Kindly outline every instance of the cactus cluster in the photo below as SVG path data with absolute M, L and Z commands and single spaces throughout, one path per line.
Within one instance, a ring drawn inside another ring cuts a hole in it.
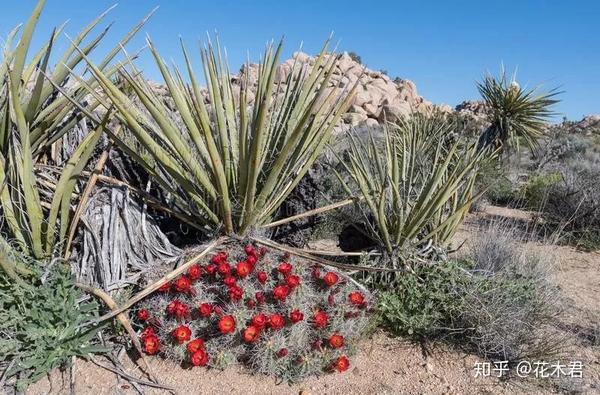
M 313 265 L 302 258 L 236 242 L 217 252 L 205 262 L 190 267 L 186 274 L 165 285 L 142 304 L 137 312 L 141 341 L 147 354 L 158 354 L 187 366 L 203 366 L 222 368 L 234 363 L 240 363 L 255 371 L 291 381 L 329 371 L 346 371 L 350 365 L 348 357 L 354 351 L 354 344 L 369 323 L 372 303 L 372 297 L 340 272 Z

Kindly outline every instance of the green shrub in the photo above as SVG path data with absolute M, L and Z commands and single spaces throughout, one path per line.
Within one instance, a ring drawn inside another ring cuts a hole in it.
M 378 308 L 384 322 L 394 333 L 415 338 L 420 340 L 437 336 L 444 333 L 443 327 L 461 310 L 461 299 L 457 297 L 470 279 L 464 272 L 467 261 L 450 261 L 444 264 L 417 266 L 414 272 L 398 277 L 397 289 L 390 291 L 385 291 L 380 294 Z
M 16 385 L 19 390 L 36 381 L 55 368 L 69 362 L 72 356 L 85 357 L 92 353 L 105 352 L 105 348 L 95 345 L 93 339 L 100 328 L 88 329 L 81 328 L 82 324 L 98 316 L 98 304 L 94 301 L 82 301 L 82 294 L 74 285 L 67 265 L 56 265 L 51 269 L 47 267 L 43 273 L 41 266 L 29 261 L 27 266 L 36 272 L 31 282 L 32 286 L 25 286 L 15 283 L 5 272 L 0 270 L 0 370 L 3 371 L 9 385 Z
M 541 209 L 544 205 L 551 189 L 562 181 L 562 174 L 555 172 L 547 174 L 537 174 L 530 177 L 527 183 L 523 188 L 523 195 L 528 207 L 532 209 Z
M 527 254 L 520 250 L 514 241 L 514 233 L 495 229 L 481 234 L 465 259 L 444 261 L 419 266 L 399 280 L 396 289 L 383 292 L 379 299 L 379 312 L 388 328 L 393 332 L 419 341 L 437 339 L 442 339 L 486 358 L 498 358 L 512 362 L 524 359 L 545 358 L 555 356 L 563 342 L 557 340 L 557 332 L 554 327 L 559 311 L 557 290 L 549 283 L 546 263 L 543 257 Z

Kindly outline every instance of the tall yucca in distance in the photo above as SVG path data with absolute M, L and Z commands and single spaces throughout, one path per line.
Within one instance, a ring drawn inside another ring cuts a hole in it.
M 476 85 L 486 105 L 490 126 L 481 134 L 478 145 L 480 149 L 490 146 L 502 149 L 507 146 L 519 147 L 520 138 L 531 148 L 535 147 L 539 139 L 543 136 L 547 121 L 554 113 L 551 108 L 560 101 L 555 98 L 561 93 L 555 89 L 548 92 L 542 92 L 537 88 L 527 89 L 522 87 L 512 79 L 508 78 L 504 69 L 498 78 L 486 74 L 483 80 Z
M 117 111 L 116 115 L 148 153 L 139 155 L 134 146 L 114 136 L 115 141 L 143 166 L 174 198 L 174 207 L 200 226 L 214 230 L 222 226 L 222 233 L 244 235 L 269 220 L 312 165 L 329 140 L 334 127 L 350 104 L 355 87 L 344 90 L 331 88 L 331 78 L 336 68 L 336 55 L 328 53 L 328 40 L 311 66 L 297 60 L 284 83 L 275 79 L 283 44 L 269 44 L 260 63 L 252 104 L 249 99 L 250 81 L 245 74 L 238 92 L 234 87 L 227 63 L 219 44 L 209 43 L 200 50 L 207 91 L 202 91 L 187 50 L 182 43 L 188 82 L 177 67 L 169 69 L 149 39 L 148 46 L 167 86 L 168 95 L 176 107 L 172 112 L 155 93 L 133 62 L 129 62 L 119 72 L 133 94 L 133 100 L 126 95 L 100 70 L 90 63 L 92 71 Z

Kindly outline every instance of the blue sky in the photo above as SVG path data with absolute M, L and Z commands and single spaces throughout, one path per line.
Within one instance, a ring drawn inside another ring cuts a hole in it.
M 548 89 L 557 87 L 566 92 L 561 95 L 562 101 L 556 108 L 558 120 L 564 115 L 571 119 L 580 119 L 584 114 L 600 113 L 600 1 L 591 0 L 573 1 L 512 0 L 500 1 L 381 1 L 375 2 L 340 0 L 266 1 L 123 0 L 106 20 L 116 22 L 110 37 L 115 39 L 156 6 L 161 6 L 129 49 L 141 48 L 145 33 L 151 36 L 165 58 L 181 62 L 177 37 L 182 36 L 191 48 L 209 32 L 217 31 L 228 52 L 232 70 L 236 70 L 249 54 L 252 61 L 258 59 L 267 40 L 285 36 L 287 57 L 303 42 L 305 51 L 315 53 L 331 31 L 340 42 L 339 49 L 357 52 L 370 69 L 386 69 L 389 75 L 414 80 L 420 94 L 433 102 L 454 105 L 464 100 L 478 98 L 475 83 L 487 71 L 498 73 L 503 63 L 509 71 L 518 66 L 518 80 L 523 85 L 533 86 L 541 83 Z M 71 36 L 103 10 L 114 4 L 114 0 L 48 0 L 36 36 L 37 44 L 48 36 L 53 26 L 70 18 L 67 31 Z M 0 17 L 0 33 L 3 37 L 19 22 L 25 21 L 36 0 L 5 0 Z M 157 78 L 157 72 L 147 55 L 138 61 L 151 78 Z M 66 47 L 63 39 L 59 46 Z

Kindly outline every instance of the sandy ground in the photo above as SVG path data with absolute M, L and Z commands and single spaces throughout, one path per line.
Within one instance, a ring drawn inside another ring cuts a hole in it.
M 569 308 L 564 319 L 565 330 L 573 332 L 569 346 L 569 359 L 583 362 L 583 380 L 565 378 L 557 383 L 547 379 L 527 380 L 515 378 L 505 381 L 494 378 L 475 377 L 474 365 L 481 359 L 438 345 L 427 349 L 378 332 L 361 342 L 358 354 L 351 359 L 353 367 L 345 374 L 331 374 L 293 384 L 279 383 L 269 377 L 253 375 L 237 366 L 221 371 L 201 369 L 185 370 L 177 365 L 159 358 L 149 358 L 153 370 L 162 384 L 173 387 L 178 394 L 522 394 L 570 393 L 600 394 L 600 350 L 598 337 L 600 310 L 600 254 L 582 252 L 567 246 L 551 246 L 531 241 L 526 248 L 550 254 L 558 261 L 555 280 L 568 299 Z M 115 374 L 88 361 L 78 360 L 75 369 L 75 394 L 125 394 L 136 393 L 132 385 Z M 508 217 L 520 221 L 528 221 L 529 215 L 520 211 L 494 207 L 489 207 L 486 212 L 470 217 L 456 237 L 456 246 L 468 240 L 479 228 L 486 218 Z M 56 370 L 48 377 L 31 386 L 26 394 L 58 394 L 69 393 L 69 373 Z M 126 356 L 122 363 L 130 375 L 142 377 L 136 365 Z M 144 392 L 150 394 L 164 394 L 164 390 L 141 386 Z M 108 361 L 98 359 L 99 364 L 111 365 Z

